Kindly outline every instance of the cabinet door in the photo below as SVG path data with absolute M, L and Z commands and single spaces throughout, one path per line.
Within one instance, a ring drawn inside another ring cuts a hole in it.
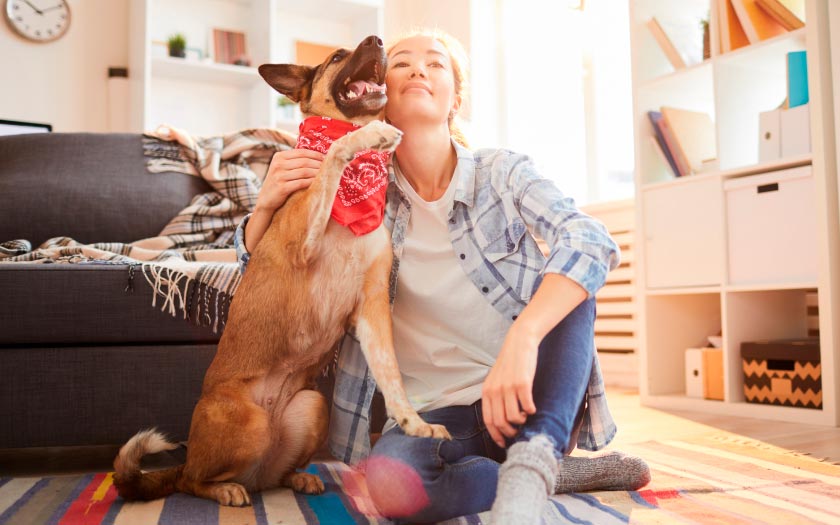
M 680 183 L 661 188 L 650 189 L 643 192 L 643 206 L 645 237 L 645 261 L 647 288 L 660 288 L 718 285 L 722 282 L 724 245 L 722 192 L 719 179 L 712 179 Z

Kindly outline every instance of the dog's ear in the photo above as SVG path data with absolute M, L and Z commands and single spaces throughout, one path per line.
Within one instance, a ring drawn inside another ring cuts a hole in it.
M 305 90 L 304 88 L 311 82 L 315 71 L 314 67 L 305 66 L 290 64 L 264 64 L 258 67 L 259 73 L 262 77 L 270 86 L 287 97 L 294 102 L 300 102 Z

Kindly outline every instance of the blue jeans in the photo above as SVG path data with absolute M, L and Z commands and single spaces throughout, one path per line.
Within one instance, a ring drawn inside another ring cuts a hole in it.
M 420 414 L 426 422 L 445 425 L 452 436 L 452 441 L 406 436 L 398 426 L 385 433 L 376 443 L 366 467 L 368 486 L 372 500 L 382 514 L 398 523 L 431 523 L 489 510 L 495 498 L 499 467 L 507 452 L 493 442 L 483 422 L 480 400 L 472 405 L 447 407 Z M 588 299 L 576 308 L 544 338 L 540 345 L 533 394 L 537 412 L 529 417 L 516 436 L 508 444 L 529 439 L 538 434 L 544 434 L 554 441 L 557 458 L 569 454 L 574 448 L 586 403 L 585 395 L 594 356 L 594 329 L 595 307 L 594 299 Z

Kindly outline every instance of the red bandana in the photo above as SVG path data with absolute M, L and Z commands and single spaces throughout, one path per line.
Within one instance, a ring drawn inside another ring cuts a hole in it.
M 381 223 L 384 215 L 385 200 L 388 180 L 387 168 L 390 153 L 371 150 L 365 150 L 357 153 L 344 170 L 332 209 L 331 216 L 338 223 L 349 228 L 357 237 L 374 231 Z M 313 150 L 326 154 L 333 141 L 361 127 L 349 122 L 316 116 L 304 119 L 299 128 L 300 132 L 296 147 Z

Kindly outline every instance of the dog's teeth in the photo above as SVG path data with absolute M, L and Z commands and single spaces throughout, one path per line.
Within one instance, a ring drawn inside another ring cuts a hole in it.
M 348 99 L 352 99 L 357 98 L 358 95 L 353 91 L 348 91 L 346 95 L 347 100 Z

